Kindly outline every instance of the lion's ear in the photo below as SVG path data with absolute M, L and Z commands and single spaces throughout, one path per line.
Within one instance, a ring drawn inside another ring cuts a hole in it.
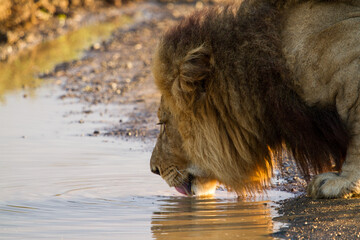
M 203 45 L 189 51 L 180 64 L 179 73 L 179 86 L 181 90 L 185 93 L 198 92 L 205 92 L 206 84 L 210 74 L 211 65 L 210 62 L 211 55 L 209 50 Z
M 173 95 L 178 103 L 178 106 L 182 108 L 193 109 L 195 103 L 196 103 L 205 96 L 206 88 L 208 84 L 210 79 L 211 69 L 211 54 L 209 50 L 203 45 L 189 51 L 182 60 L 179 65 L 179 73 L 172 87 L 172 91 Z

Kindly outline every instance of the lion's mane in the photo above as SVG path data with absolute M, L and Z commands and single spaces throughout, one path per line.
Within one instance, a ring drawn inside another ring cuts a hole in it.
M 334 106 L 325 106 L 309 105 L 297 95 L 292 74 L 288 70 L 282 53 L 281 30 L 281 16 L 287 7 L 303 1 L 267 0 L 245 0 L 238 8 L 230 7 L 209 9 L 198 12 L 185 19 L 177 26 L 169 30 L 161 39 L 154 62 L 154 73 L 157 85 L 169 110 L 178 121 L 178 128 L 183 140 L 183 148 L 195 164 L 211 171 L 219 181 L 239 193 L 261 189 L 271 176 L 274 160 L 285 149 L 292 154 L 298 165 L 305 175 L 331 170 L 334 163 L 336 169 L 340 169 L 346 155 L 346 150 L 349 143 L 349 135 Z

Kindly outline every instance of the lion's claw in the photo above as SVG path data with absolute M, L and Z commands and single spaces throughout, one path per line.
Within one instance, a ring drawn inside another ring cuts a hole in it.
M 358 190 L 352 182 L 348 179 L 342 176 L 331 172 L 327 172 L 329 173 L 324 173 L 316 176 L 310 183 L 307 189 L 307 194 L 313 198 L 347 198 L 352 196 L 358 192 Z

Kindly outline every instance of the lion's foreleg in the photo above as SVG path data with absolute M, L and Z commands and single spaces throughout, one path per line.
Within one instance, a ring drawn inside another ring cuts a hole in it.
M 360 195 L 360 154 L 358 153 L 354 154 L 348 153 L 348 156 L 344 164 L 340 173 L 329 172 L 317 175 L 310 183 L 307 190 L 308 194 L 309 195 L 314 198 L 346 198 L 351 197 L 354 195 Z M 358 145 L 358 150 L 360 147 Z
M 329 172 L 317 175 L 310 183 L 307 191 L 310 196 L 314 198 L 339 198 L 343 197 L 345 198 L 350 197 L 356 195 L 360 195 L 360 104 L 358 99 L 357 103 L 353 107 L 348 119 L 349 120 L 348 124 L 350 127 L 350 133 L 351 137 L 345 161 L 342 167 L 341 172 L 337 173 Z
M 349 61 L 345 65 L 339 66 L 339 70 L 333 76 L 331 83 L 332 95 L 330 94 L 335 100 L 337 111 L 347 127 L 350 135 L 350 141 L 347 149 L 346 158 L 340 173 L 324 173 L 316 176 L 310 183 L 308 187 L 308 194 L 314 198 L 331 198 L 350 197 L 354 195 L 360 195 L 360 95 L 360 84 L 359 73 L 360 59 L 357 57 L 354 58 L 356 51 L 350 55 Z

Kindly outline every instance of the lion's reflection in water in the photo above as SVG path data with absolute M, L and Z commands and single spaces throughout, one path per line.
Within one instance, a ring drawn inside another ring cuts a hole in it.
M 158 240 L 163 239 L 194 239 L 192 240 L 200 239 L 204 240 L 219 239 L 223 240 L 228 239 L 271 239 L 270 235 L 272 232 L 272 223 L 270 215 L 270 210 L 266 202 L 244 202 L 235 200 L 223 199 L 202 199 L 178 197 L 175 197 L 161 200 L 160 207 L 160 211 L 154 212 L 152 218 L 152 225 L 151 229 L 153 238 Z

